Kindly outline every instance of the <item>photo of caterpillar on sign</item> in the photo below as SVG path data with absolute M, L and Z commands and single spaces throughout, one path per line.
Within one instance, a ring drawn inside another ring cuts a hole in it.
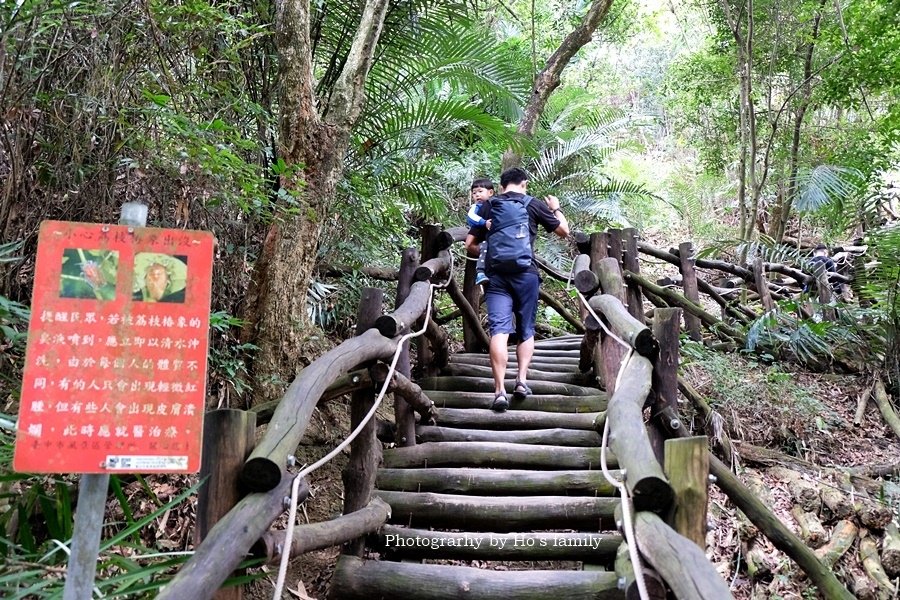
M 170 255 L 159 253 L 139 253 L 135 255 L 132 294 L 133 300 L 151 302 L 183 303 L 185 299 L 185 291 L 187 279 L 187 257 L 180 255 Z

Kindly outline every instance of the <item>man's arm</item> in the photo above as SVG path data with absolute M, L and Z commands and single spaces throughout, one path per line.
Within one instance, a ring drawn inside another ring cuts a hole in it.
M 549 195 L 545 199 L 548 208 L 560 224 L 553 232 L 561 238 L 566 238 L 569 234 L 569 225 L 565 216 L 560 209 L 560 202 L 555 196 Z

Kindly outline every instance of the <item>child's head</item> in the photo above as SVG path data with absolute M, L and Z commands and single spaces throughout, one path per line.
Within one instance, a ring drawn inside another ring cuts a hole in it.
M 494 195 L 494 184 L 489 178 L 479 178 L 474 180 L 471 186 L 471 196 L 474 202 L 482 202 Z

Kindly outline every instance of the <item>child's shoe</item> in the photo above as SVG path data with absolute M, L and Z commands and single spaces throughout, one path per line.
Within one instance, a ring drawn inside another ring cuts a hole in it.
M 478 272 L 476 275 L 475 284 L 483 286 L 489 282 L 489 279 L 484 272 Z

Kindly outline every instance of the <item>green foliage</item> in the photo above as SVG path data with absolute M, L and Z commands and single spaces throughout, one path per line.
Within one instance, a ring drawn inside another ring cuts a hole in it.
M 0 581 L 0 595 L 4 598 L 60 598 L 64 584 L 64 573 L 73 526 L 75 486 L 71 477 L 21 474 L 11 472 L 14 438 L 12 417 L 0 414 L 0 558 L 5 566 Z M 135 519 L 121 490 L 119 477 L 112 475 L 111 484 L 126 516 L 127 523 L 106 523 L 104 532 L 115 532 L 100 542 L 98 572 L 102 574 L 96 578 L 95 587 L 107 598 L 151 598 L 186 559 L 186 553 L 157 551 L 154 544 L 143 544 L 140 534 L 165 515 L 169 514 L 197 490 L 198 485 L 187 487 L 177 495 L 139 518 Z
M 710 397 L 712 407 L 721 412 L 744 412 L 755 415 L 772 414 L 771 425 L 776 427 L 781 423 L 809 423 L 822 416 L 826 421 L 836 421 L 840 418 L 828 410 L 826 405 L 798 380 L 794 373 L 786 372 L 778 365 L 761 363 L 755 357 L 724 354 L 709 350 L 696 342 L 683 341 L 682 368 L 692 373 L 692 379 L 700 379 L 714 382 L 707 393 Z M 784 436 L 790 436 L 789 432 L 783 431 Z M 776 443 L 780 440 L 769 440 Z
M 250 390 L 250 380 L 247 363 L 258 347 L 252 344 L 240 342 L 238 330 L 245 325 L 244 321 L 223 311 L 215 311 L 210 314 L 210 327 L 212 331 L 209 359 L 209 381 L 210 393 L 224 400 L 234 394 L 241 397 Z

